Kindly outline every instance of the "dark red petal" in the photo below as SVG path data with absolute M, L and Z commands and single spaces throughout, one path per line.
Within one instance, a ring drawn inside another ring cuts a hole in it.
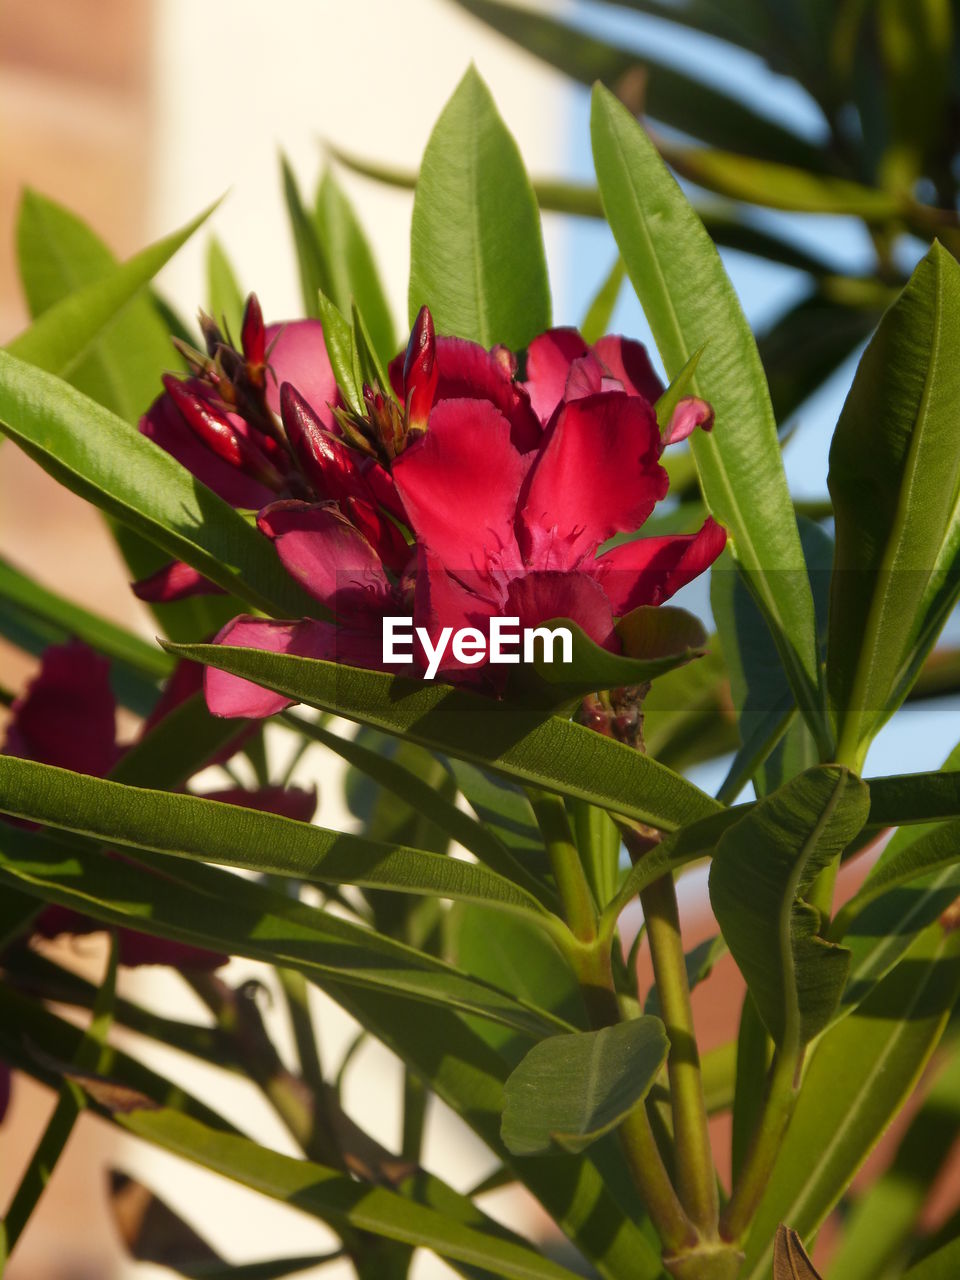
M 586 573 L 548 570 L 530 572 L 510 582 L 505 609 L 506 616 L 519 616 L 521 628 L 532 628 L 553 619 L 568 618 L 576 623 L 594 642 L 616 651 L 620 647 L 614 630 L 614 618 L 610 603 L 601 587 Z
M 174 560 L 151 575 L 132 584 L 132 589 L 137 598 L 150 603 L 170 603 L 195 595 L 225 594 L 224 589 L 211 581 L 190 566 Z
M 723 551 L 727 534 L 710 516 L 697 534 L 642 538 L 620 545 L 594 561 L 589 570 L 610 600 L 615 615 L 621 616 L 641 605 L 657 605 L 668 599 L 682 587 L 705 571 Z
M 117 760 L 114 696 L 109 683 L 109 663 L 82 643 L 74 641 L 64 645 L 48 648 L 44 653 L 40 670 L 14 705 L 2 753 L 99 777 L 105 776 Z
M 410 562 L 413 550 L 395 523 L 371 504 L 361 499 L 349 498 L 342 504 L 345 515 L 369 543 L 385 566 L 397 575 L 402 575 Z
M 392 599 L 392 589 L 379 556 L 364 536 L 333 505 L 281 500 L 264 509 L 258 519 L 258 528 L 274 541 L 282 563 L 289 573 L 341 618 L 349 620 L 373 613 L 380 615 Z
M 266 486 L 223 461 L 209 450 L 188 426 L 168 394 L 164 393 L 158 398 L 140 421 L 139 430 L 176 459 L 193 475 L 231 505 L 255 510 L 273 499 L 276 494 Z M 230 420 L 239 431 L 242 425 L 240 419 L 231 415 Z M 196 389 L 204 386 L 197 381 L 190 384 Z
M 641 396 L 654 404 L 665 388 L 654 371 L 645 347 L 640 342 L 614 335 L 609 335 L 602 338 L 594 345 L 593 350 L 614 378 L 618 380 L 628 394 Z
M 524 388 L 512 380 L 502 359 L 475 343 L 457 338 L 439 337 L 437 341 L 437 357 L 440 373 L 436 396 L 437 401 L 449 399 L 474 399 L 490 401 L 510 423 L 513 444 L 521 453 L 537 448 L 542 429 Z
M 520 560 L 514 529 L 517 498 L 529 463 L 512 443 L 509 423 L 490 402 L 481 400 L 454 399 L 436 404 L 426 434 L 409 446 L 393 465 L 392 475 L 414 532 L 452 573 L 484 572 L 491 567 L 519 568 Z
M 571 569 L 616 532 L 638 530 L 668 489 L 668 476 L 658 461 L 661 449 L 660 436 L 653 408 L 647 401 L 618 392 L 608 392 L 574 401 L 563 407 L 549 429 L 544 444 L 533 467 L 522 500 L 519 534 L 524 560 L 531 568 Z
M 589 349 L 579 332 L 572 328 L 555 328 L 540 335 L 531 342 L 527 352 L 525 386 L 534 410 L 542 423 L 546 424 L 559 404 L 565 399 L 567 381 L 572 363 L 588 354 Z
M 185 423 L 213 453 L 231 466 L 235 467 L 272 489 L 281 489 L 283 478 L 261 449 L 238 428 L 232 416 L 212 404 L 206 395 L 198 392 L 187 382 L 179 380 L 172 375 L 165 375 L 162 382 Z
M 423 306 L 417 314 L 406 351 L 403 368 L 403 386 L 408 425 L 417 430 L 426 430 L 427 420 L 435 399 L 440 370 L 437 362 L 436 341 L 432 317 L 428 307 Z
M 325 346 L 322 327 L 319 321 L 310 319 L 268 326 L 266 332 L 268 363 L 271 373 L 266 382 L 266 397 L 269 408 L 278 415 L 280 411 L 279 388 L 285 381 L 293 384 L 328 429 L 334 426 L 333 414 L 329 406 L 338 403 L 338 388 Z
M 500 612 L 496 600 L 484 594 L 489 585 L 485 577 L 471 573 L 463 580 L 450 574 L 438 558 L 421 545 L 418 550 L 414 608 L 414 624 L 425 629 L 432 643 L 436 645 L 443 629 L 449 627 L 455 632 L 463 627 L 473 627 L 488 635 L 490 617 Z M 484 664 L 466 664 L 456 659 L 449 642 L 440 663 L 439 670 L 447 675 L 452 672 L 477 672 Z M 419 642 L 415 641 L 414 648 L 424 669 L 427 665 L 426 656 Z
M 300 622 L 283 622 L 242 615 L 228 623 L 215 638 L 215 643 L 236 647 L 247 647 L 328 660 L 336 659 L 336 627 L 332 624 L 311 620 Z M 204 673 L 204 688 L 208 707 L 211 713 L 227 718 L 241 717 L 262 718 L 273 714 L 292 704 L 291 700 L 242 678 L 208 667 Z

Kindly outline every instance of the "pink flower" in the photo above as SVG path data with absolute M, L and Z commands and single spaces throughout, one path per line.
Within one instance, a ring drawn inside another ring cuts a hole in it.
M 100 777 L 105 777 L 125 752 L 116 742 L 115 703 L 109 680 L 109 663 L 82 643 L 75 641 L 45 650 L 40 670 L 16 702 L 1 753 Z M 123 965 L 166 964 L 182 969 L 214 969 L 224 964 L 229 957 L 187 944 L 153 937 L 125 927 L 118 930 L 119 960 Z M 317 805 L 315 792 L 271 787 L 252 792 L 232 789 L 208 793 L 207 798 L 253 807 L 309 821 Z M 50 938 L 63 934 L 84 935 L 102 930 L 105 925 L 67 907 L 53 904 L 45 907 L 33 923 L 34 934 Z M 178 666 L 143 733 L 199 687 L 200 670 L 194 663 Z
M 281 395 L 288 438 L 295 419 L 301 423 L 329 501 L 325 506 L 292 501 L 274 503 L 263 510 L 258 525 L 274 542 L 283 565 L 334 615 L 334 622 L 237 619 L 218 635 L 218 642 L 382 668 L 382 618 L 410 614 L 434 644 L 442 629 L 472 626 L 486 634 L 492 616 L 518 617 L 522 628 L 570 617 L 598 644 L 619 652 L 615 621 L 640 605 L 659 604 L 708 567 L 723 549 L 726 534 L 709 518 L 697 534 L 625 541 L 609 551 L 605 546 L 614 535 L 636 534 L 667 491 L 668 478 L 659 461 L 665 444 L 652 403 L 663 391 L 640 344 L 606 338 L 591 350 L 573 330 L 555 330 L 535 340 L 527 355 L 527 384 L 516 382 L 517 362 L 511 353 L 452 338 L 435 338 L 428 310 L 420 311 L 406 354 L 389 368 L 395 400 L 375 388 L 364 391 L 368 415 L 337 410 L 342 439 L 311 420 L 310 406 L 289 386 Z M 265 716 L 287 704 L 287 699 L 223 672 L 208 668 L 205 684 L 209 708 L 219 715 Z M 668 440 L 713 424 L 708 405 L 687 400 L 674 416 Z M 499 691 L 488 670 L 466 668 L 448 655 L 441 667 L 449 677 L 478 680 Z

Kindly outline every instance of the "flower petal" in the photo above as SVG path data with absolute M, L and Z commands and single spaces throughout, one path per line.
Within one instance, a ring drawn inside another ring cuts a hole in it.
M 277 496 L 272 490 L 218 457 L 205 446 L 183 419 L 168 392 L 163 392 L 140 420 L 139 430 L 177 460 L 193 475 L 227 502 L 236 507 L 257 509 Z M 198 380 L 189 380 L 188 387 L 199 395 L 209 398 L 211 392 Z M 229 414 L 229 421 L 241 435 L 247 428 L 237 415 Z
M 282 563 L 289 573 L 340 617 L 354 619 L 372 614 L 380 615 L 391 605 L 392 589 L 378 554 L 364 536 L 332 504 L 311 504 L 294 500 L 275 502 L 260 513 L 258 526 L 275 544 Z
M 617 335 L 606 335 L 593 346 L 593 351 L 628 394 L 643 397 L 653 405 L 663 393 L 664 386 L 654 371 L 645 347 L 641 343 Z
M 237 647 L 247 647 L 300 656 L 331 660 L 336 657 L 336 626 L 318 621 L 284 622 L 241 615 L 227 624 L 215 638 L 215 643 Z M 214 714 L 226 718 L 239 717 L 262 718 L 273 714 L 292 704 L 291 700 L 240 677 L 209 667 L 204 671 L 204 687 L 208 708 Z
M 671 415 L 670 422 L 664 437 L 664 445 L 677 443 L 685 439 L 698 427 L 709 432 L 714 425 L 714 411 L 711 405 L 698 397 L 685 397 L 678 401 Z
M 485 400 L 494 405 L 509 422 L 514 446 L 522 453 L 537 447 L 541 434 L 540 423 L 524 387 L 513 380 L 508 361 L 495 351 L 491 353 L 478 344 L 461 338 L 442 337 L 437 339 L 437 362 L 440 374 L 434 403 L 451 399 Z
M 133 593 L 142 601 L 153 603 L 169 603 L 198 595 L 225 594 L 224 589 L 211 581 L 190 566 L 178 561 L 173 561 L 147 577 L 132 584 Z
M 533 569 L 571 569 L 616 532 L 638 530 L 668 489 L 668 476 L 658 461 L 662 447 L 653 407 L 643 399 L 620 392 L 607 392 L 570 402 L 563 407 L 549 429 L 546 440 L 531 471 L 521 503 L 519 539 L 525 562 Z
M 428 431 L 403 452 L 393 465 L 392 474 L 414 532 L 453 574 L 482 573 L 499 567 L 520 568 L 520 559 L 514 528 L 517 500 L 529 463 L 512 443 L 509 423 L 491 403 L 481 400 L 458 399 L 442 401 L 433 408 Z
M 505 615 L 519 617 L 521 629 L 536 627 L 553 619 L 568 618 L 576 623 L 593 641 L 617 652 L 619 646 L 614 629 L 614 618 L 609 601 L 597 582 L 585 573 L 547 570 L 530 572 L 513 580 L 508 589 Z
M 324 341 L 322 326 L 318 320 L 308 319 L 267 326 L 266 332 L 269 373 L 267 381 L 266 396 L 268 407 L 276 414 L 280 414 L 280 385 L 290 381 L 327 428 L 332 428 L 335 422 L 329 405 L 338 403 L 338 389 Z
M 527 351 L 525 388 L 529 395 L 531 403 L 541 422 L 546 424 L 559 404 L 566 398 L 567 380 L 573 363 L 589 354 L 589 348 L 581 335 L 574 328 L 554 328 L 533 339 Z
M 435 647 L 444 628 L 450 628 L 455 632 L 465 627 L 475 627 L 488 639 L 490 617 L 501 611 L 496 602 L 484 593 L 490 585 L 485 575 L 471 573 L 461 580 L 448 572 L 441 561 L 421 544 L 418 548 L 416 583 L 414 603 L 414 625 L 424 629 Z M 448 642 L 438 668 L 449 679 L 452 673 L 460 672 L 472 679 L 483 669 L 476 664 L 462 663 L 454 654 Z M 426 669 L 427 657 L 419 640 L 415 640 L 414 649 L 422 670 Z
M 641 605 L 657 605 L 668 599 L 678 590 L 706 570 L 723 551 L 727 533 L 709 516 L 697 534 L 642 538 L 620 545 L 594 561 L 589 571 L 603 589 L 610 601 L 615 615 L 621 616 Z
M 108 661 L 77 640 L 49 648 L 44 653 L 40 670 L 14 705 L 2 753 L 103 778 L 117 761 L 115 715 L 115 700 L 110 686 Z

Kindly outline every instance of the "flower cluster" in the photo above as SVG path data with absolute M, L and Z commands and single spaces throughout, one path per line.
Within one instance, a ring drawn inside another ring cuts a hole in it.
M 641 344 L 614 336 L 589 347 L 575 330 L 555 329 L 536 337 L 526 352 L 522 378 L 513 352 L 435 334 L 429 310 L 420 310 L 406 353 L 390 364 L 388 388 L 364 387 L 363 405 L 347 407 L 337 388 L 319 324 L 309 321 L 265 328 L 255 299 L 249 300 L 238 351 L 205 319 L 207 355 L 193 354 L 194 376 L 182 382 L 170 378 L 141 428 L 233 505 L 257 507 L 259 529 L 274 542 L 283 567 L 331 612 L 334 621 L 237 618 L 219 633 L 218 642 L 382 668 L 382 620 L 406 615 L 434 641 L 446 630 L 472 627 L 487 635 L 491 617 L 511 616 L 525 629 L 559 618 L 570 619 L 599 645 L 618 653 L 617 620 L 639 606 L 660 604 L 710 565 L 724 547 L 725 533 L 711 518 L 693 535 L 635 537 L 669 486 L 660 458 L 666 445 L 712 425 L 712 411 L 701 399 L 682 398 L 662 430 L 654 406 L 664 391 Z M 281 696 L 219 671 L 207 671 L 205 692 L 212 711 L 225 716 L 266 716 L 286 705 Z M 169 599 L 202 586 L 188 570 L 173 565 L 137 589 L 150 599 Z M 442 674 L 500 695 L 505 677 L 489 666 L 467 666 L 448 652 Z

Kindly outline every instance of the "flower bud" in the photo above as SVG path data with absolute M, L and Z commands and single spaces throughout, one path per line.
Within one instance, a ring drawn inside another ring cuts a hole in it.
M 403 366 L 403 385 L 408 429 L 415 431 L 425 431 L 436 393 L 439 376 L 439 367 L 436 356 L 436 341 L 432 317 L 428 307 L 422 306 L 419 312 L 410 335 Z
M 250 367 L 260 369 L 266 362 L 266 334 L 261 307 L 255 293 L 251 293 L 246 302 L 241 329 L 241 348 L 250 372 Z
M 243 436 L 234 426 L 228 418 L 187 384 L 179 381 L 172 375 L 164 375 L 163 385 L 186 424 L 217 456 L 269 487 L 279 491 L 283 486 L 283 477 L 257 446 Z
M 280 392 L 281 417 L 287 438 L 302 469 L 320 497 L 338 501 L 350 495 L 368 496 L 368 489 L 352 451 L 323 426 L 322 422 L 308 403 L 290 383 L 283 383 Z

